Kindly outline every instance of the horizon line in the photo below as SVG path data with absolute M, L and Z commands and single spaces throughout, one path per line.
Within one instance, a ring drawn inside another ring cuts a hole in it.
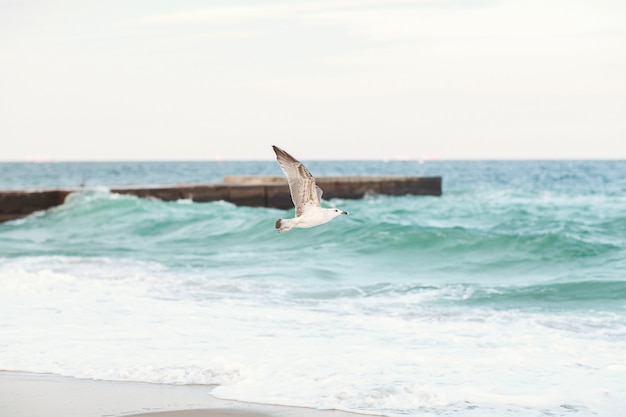
M 366 162 L 413 162 L 422 163 L 443 162 L 504 161 L 617 161 L 626 161 L 626 156 L 622 157 L 590 157 L 586 158 L 578 157 L 490 157 L 468 158 L 440 158 L 428 157 L 424 158 L 414 157 L 402 158 L 404 157 L 382 158 L 299 158 L 306 161 L 323 162 L 327 161 Z M 139 162 L 143 163 L 154 162 L 268 162 L 275 161 L 275 158 L 244 158 L 240 159 L 232 158 L 216 157 L 218 158 L 176 158 L 118 159 L 92 159 L 88 158 L 82 159 L 30 158 L 18 159 L 0 159 L 0 163 L 30 163 L 34 164 L 43 163 L 110 163 Z

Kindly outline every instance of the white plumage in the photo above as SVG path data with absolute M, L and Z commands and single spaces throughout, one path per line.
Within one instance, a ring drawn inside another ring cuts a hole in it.
M 281 232 L 285 232 L 295 227 L 304 228 L 308 228 L 320 225 L 328 222 L 339 215 L 348 214 L 347 212 L 334 208 L 325 208 L 321 207 L 322 189 L 317 186 L 314 178 L 305 166 L 285 151 L 275 146 L 272 146 L 280 166 L 287 178 L 292 200 L 296 210 L 294 219 L 278 219 L 275 224 L 275 228 Z

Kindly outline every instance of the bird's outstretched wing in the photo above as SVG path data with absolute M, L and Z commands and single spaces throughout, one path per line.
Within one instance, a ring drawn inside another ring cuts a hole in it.
M 275 146 L 272 146 L 277 158 L 278 163 L 285 174 L 287 178 L 292 200 L 296 209 L 296 216 L 300 216 L 305 211 L 307 207 L 320 207 L 321 203 L 322 190 L 316 184 L 314 178 L 305 166 L 287 152 Z

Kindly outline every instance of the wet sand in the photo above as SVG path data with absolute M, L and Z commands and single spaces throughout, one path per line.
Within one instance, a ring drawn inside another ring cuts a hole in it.
M 204 385 L 175 385 L 127 382 L 100 381 L 85 379 L 78 379 L 53 375 L 12 372 L 0 372 L 0 416 L 7 417 L 109 417 L 126 416 L 149 417 L 333 417 L 358 417 L 358 414 L 339 411 L 267 405 L 217 399 L 209 393 L 213 387 Z

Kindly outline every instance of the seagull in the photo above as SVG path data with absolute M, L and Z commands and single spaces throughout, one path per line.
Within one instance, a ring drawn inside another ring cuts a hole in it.
M 317 226 L 328 222 L 338 216 L 343 214 L 347 215 L 348 212 L 333 208 L 325 208 L 321 207 L 322 189 L 316 185 L 314 178 L 305 166 L 288 153 L 276 146 L 272 146 L 280 166 L 287 178 L 292 200 L 296 210 L 294 219 L 278 219 L 275 224 L 275 228 L 281 233 L 288 231 L 294 227 L 301 228 L 308 228 Z

